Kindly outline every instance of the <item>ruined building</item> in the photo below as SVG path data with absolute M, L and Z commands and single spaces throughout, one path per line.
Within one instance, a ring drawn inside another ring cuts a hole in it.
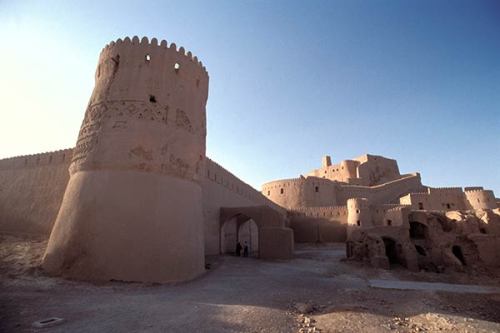
M 290 227 L 294 230 L 295 242 L 346 242 L 346 253 L 348 258 L 367 261 L 376 267 L 389 268 L 395 263 L 412 270 L 424 269 L 438 271 L 448 266 L 461 270 L 468 264 L 494 266 L 500 265 L 497 255 L 500 251 L 500 217 L 499 200 L 495 198 L 494 193 L 481 187 L 434 188 L 422 185 L 419 173 L 400 174 L 397 161 L 379 156 L 365 155 L 354 159 L 332 164 L 330 156 L 324 157 L 320 168 L 298 178 L 273 181 L 262 185 L 262 193 L 270 199 L 288 210 Z
M 469 188 L 436 189 L 422 185 L 419 173 L 400 174 L 397 161 L 379 156 L 367 155 L 333 165 L 329 156 L 324 158 L 321 167 L 300 178 L 274 181 L 264 184 L 260 193 L 206 156 L 206 106 L 210 76 L 201 62 L 189 52 L 165 41 L 134 37 L 109 43 L 101 52 L 95 75 L 95 86 L 87 106 L 75 148 L 0 160 L 0 232 L 50 237 L 43 261 L 43 269 L 50 274 L 78 279 L 164 282 L 189 280 L 205 272 L 205 256 L 234 252 L 237 242 L 247 245 L 251 254 L 264 259 L 287 259 L 292 257 L 294 242 L 346 242 L 348 257 L 368 261 L 385 269 L 396 262 L 413 269 L 454 265 L 459 268 L 474 260 L 497 266 L 500 234 L 498 201 L 492 192 L 479 187 Z

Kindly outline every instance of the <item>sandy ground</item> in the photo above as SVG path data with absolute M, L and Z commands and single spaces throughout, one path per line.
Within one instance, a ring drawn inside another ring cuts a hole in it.
M 308 245 L 297 246 L 294 260 L 270 263 L 251 258 L 239 258 L 228 256 L 213 258 L 211 268 L 203 277 L 190 282 L 172 285 L 159 285 L 113 282 L 98 284 L 64 280 L 45 276 L 38 267 L 46 244 L 45 240 L 25 239 L 3 235 L 0 239 L 0 332 L 500 332 L 500 294 L 491 293 L 487 294 L 462 293 L 459 288 L 451 293 L 432 290 L 405 290 L 374 288 L 369 285 L 369 279 L 471 284 L 500 287 L 499 278 L 494 272 L 486 271 L 480 276 L 475 272 L 438 274 L 434 273 L 413 273 L 400 269 L 388 271 L 373 269 L 362 264 L 344 261 L 344 244 L 333 244 L 320 246 Z M 51 317 L 63 318 L 62 323 L 44 328 L 34 328 L 32 323 Z

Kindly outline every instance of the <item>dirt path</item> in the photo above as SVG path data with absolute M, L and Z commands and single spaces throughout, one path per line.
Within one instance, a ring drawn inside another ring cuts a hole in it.
M 98 285 L 46 277 L 36 268 L 46 243 L 3 236 L 0 246 L 0 331 L 13 332 L 287 332 L 457 332 L 500 332 L 500 294 L 459 294 L 427 290 L 401 290 L 370 288 L 369 279 L 407 280 L 415 276 L 403 271 L 382 271 L 343 261 L 344 244 L 334 244 L 327 246 L 297 246 L 295 259 L 284 262 L 268 262 L 250 258 L 217 257 L 208 273 L 194 281 L 173 285 L 151 285 L 132 283 L 109 283 Z M 416 276 L 429 282 L 444 280 L 463 283 L 467 278 L 464 274 L 457 276 L 437 277 L 423 273 Z M 41 329 L 32 327 L 33 322 L 56 316 L 65 320 L 57 325 Z

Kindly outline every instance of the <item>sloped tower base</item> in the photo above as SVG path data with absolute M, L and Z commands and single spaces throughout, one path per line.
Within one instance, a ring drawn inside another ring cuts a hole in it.
M 71 176 L 60 211 L 52 232 L 43 262 L 43 268 L 50 274 L 85 280 L 114 280 L 155 282 L 169 282 L 189 280 L 204 272 L 203 231 L 201 197 L 201 189 L 199 184 L 173 177 L 148 172 L 106 170 L 102 171 L 80 171 Z

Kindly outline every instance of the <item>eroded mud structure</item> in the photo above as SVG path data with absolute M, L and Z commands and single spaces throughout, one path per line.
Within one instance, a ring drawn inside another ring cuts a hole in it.
M 439 272 L 448 266 L 460 270 L 469 265 L 499 266 L 500 262 L 497 256 L 500 250 L 500 210 L 493 192 L 480 187 L 452 188 L 434 188 L 422 185 L 419 173 L 400 174 L 397 161 L 380 156 L 366 155 L 332 165 L 330 156 L 323 157 L 322 167 L 298 178 L 273 181 L 263 185 L 262 194 L 288 209 L 291 227 L 294 231 L 295 242 L 323 242 L 346 241 L 346 253 L 348 258 L 367 261 L 376 267 L 389 268 L 393 265 L 400 265 L 412 270 L 425 269 Z
M 264 184 L 260 193 L 206 156 L 206 105 L 208 94 L 209 76 L 204 66 L 189 52 L 165 41 L 134 37 L 110 43 L 101 51 L 95 76 L 95 86 L 86 110 L 75 148 L 0 160 L 0 232 L 50 237 L 42 268 L 54 275 L 89 280 L 113 280 L 164 282 L 189 280 L 205 272 L 205 256 L 234 252 L 237 242 L 247 245 L 251 255 L 266 259 L 287 259 L 292 257 L 294 242 L 346 242 L 348 258 L 370 261 L 375 266 L 387 268 L 394 263 L 414 270 L 421 268 L 437 270 L 444 266 L 462 267 L 473 263 L 499 265 L 497 254 L 500 249 L 500 228 L 498 202 L 493 193 L 480 187 L 468 188 L 433 188 L 422 185 L 419 173 L 400 174 L 397 161 L 379 156 L 367 155 L 333 164 L 329 156 L 324 157 L 321 167 L 300 178 L 274 181 Z

